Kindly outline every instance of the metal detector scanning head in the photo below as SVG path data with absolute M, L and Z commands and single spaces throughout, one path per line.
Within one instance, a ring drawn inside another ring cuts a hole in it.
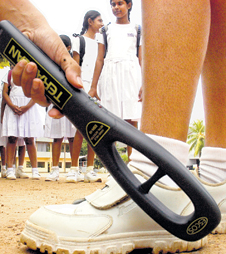
M 52 102 L 77 128 L 92 147 L 95 152 L 115 179 L 133 200 L 152 218 L 164 228 L 177 237 L 189 241 L 196 241 L 202 238 L 211 232 L 220 223 L 221 215 L 218 207 L 213 199 L 196 178 L 173 156 L 158 144 L 144 134 L 121 119 L 112 114 L 104 108 L 99 103 L 94 103 L 93 99 L 82 90 L 72 87 L 66 79 L 63 71 L 44 53 L 7 20 L 0 22 L 0 53 L 14 65 L 24 58 L 37 64 L 38 68 L 37 76 L 44 82 L 46 95 Z M 164 175 L 168 175 L 187 195 L 191 200 L 194 206 L 194 212 L 187 216 L 180 216 L 169 209 L 154 196 L 149 189 Z M 158 169 L 155 175 L 145 182 L 141 183 L 128 168 L 119 156 L 114 144 L 117 140 L 132 147 L 139 151 L 157 165 Z

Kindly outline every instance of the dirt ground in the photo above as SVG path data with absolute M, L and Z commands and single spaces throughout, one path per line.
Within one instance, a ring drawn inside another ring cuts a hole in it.
M 18 179 L 14 181 L 0 178 L 0 185 L 1 189 L 0 194 L 0 254 L 41 254 L 38 250 L 36 251 L 30 250 L 24 245 L 20 243 L 20 235 L 24 227 L 25 222 L 32 213 L 37 210 L 40 206 L 54 204 L 62 204 L 71 203 L 76 199 L 81 198 L 104 186 L 104 182 L 106 181 L 106 174 L 101 175 L 104 179 L 103 183 L 95 183 L 89 184 L 85 183 L 69 184 L 65 182 L 65 178 L 62 176 L 59 182 L 45 182 L 45 174 L 42 174 L 42 177 L 40 181 L 28 179 Z M 210 235 L 208 241 L 208 245 L 201 250 L 192 252 L 194 254 L 226 254 L 226 235 Z M 136 250 L 130 254 L 151 254 L 149 250 Z

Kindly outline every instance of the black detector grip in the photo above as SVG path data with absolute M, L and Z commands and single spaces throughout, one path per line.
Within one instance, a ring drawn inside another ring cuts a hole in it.
M 47 56 L 8 21 L 2 21 L 0 24 L 0 51 L 3 56 L 15 65 L 23 58 L 36 63 L 38 67 L 37 77 L 41 79 L 44 83 L 46 91 L 46 95 L 53 103 L 76 127 L 82 134 L 92 147 L 95 152 L 115 179 L 134 201 L 151 217 L 164 228 L 179 238 L 189 241 L 195 241 L 201 239 L 212 231 L 219 223 L 221 218 L 221 214 L 217 205 L 213 199 L 196 178 L 173 156 L 158 144 L 141 132 L 124 121 L 109 112 L 99 104 L 94 102 L 92 98 L 83 91 L 73 87 L 67 82 L 64 72 Z M 187 195 L 191 200 L 194 206 L 194 212 L 187 216 L 181 216 L 170 210 L 151 193 L 151 187 L 164 175 L 168 175 Z M 154 176 L 147 181 L 142 183 L 134 176 L 120 157 L 114 144 L 117 140 L 136 149 L 156 164 L 159 168 Z

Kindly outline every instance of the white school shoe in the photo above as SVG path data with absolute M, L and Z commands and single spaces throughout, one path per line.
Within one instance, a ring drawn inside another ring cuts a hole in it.
M 81 173 L 79 169 L 78 171 L 77 176 L 77 181 L 80 182 L 84 182 L 84 174 L 83 176 L 82 171 Z
M 84 176 L 84 182 L 87 183 L 102 182 L 102 180 L 100 176 L 99 177 L 97 173 L 93 171 L 93 167 L 88 167 Z
M 219 225 L 211 232 L 214 234 L 218 234 L 216 233 L 222 234 L 226 234 L 226 180 L 220 183 L 213 184 L 202 180 L 199 176 L 198 170 L 197 168 L 194 172 L 192 169 L 192 172 L 198 179 L 203 185 L 210 194 L 214 199 L 218 206 L 221 212 L 221 221 Z M 191 210 L 191 207 L 189 207 L 189 209 L 188 214 Z
M 78 167 L 71 167 L 71 168 L 66 177 L 66 182 L 69 183 L 77 183 L 78 181 Z
M 8 168 L 6 172 L 6 179 L 11 180 L 16 180 L 16 178 L 13 168 Z
M 15 171 L 16 178 L 27 179 L 30 177 L 23 171 L 23 166 L 19 166 Z
M 45 181 L 59 181 L 59 167 L 57 166 L 53 166 L 51 171 L 49 175 L 46 177 Z
M 105 188 L 98 190 L 84 199 L 77 202 L 77 204 L 55 205 L 42 207 L 30 216 L 21 235 L 21 242 L 33 250 L 40 249 L 40 252 L 56 253 L 79 254 L 125 254 L 130 252 L 135 249 L 142 249 L 151 248 L 153 254 L 163 254 L 190 251 L 199 249 L 205 245 L 207 241 L 207 237 L 195 242 L 188 242 L 180 239 L 174 236 L 164 229 L 147 215 L 121 188 L 112 177 L 106 184 Z M 187 206 L 190 204 L 190 200 L 184 192 L 176 188 L 172 188 L 161 185 L 157 183 L 152 188 L 153 194 L 168 207 L 175 212 L 182 215 Z M 136 176 L 141 180 L 142 178 L 137 171 Z
M 5 166 L 3 167 L 2 165 L 1 172 L 1 178 L 6 178 L 6 174 L 7 170 L 6 170 Z
M 35 180 L 40 180 L 41 176 L 39 173 L 37 168 L 33 169 L 32 170 L 32 179 Z

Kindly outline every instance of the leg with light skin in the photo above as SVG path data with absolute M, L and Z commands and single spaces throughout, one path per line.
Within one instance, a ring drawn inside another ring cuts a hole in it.
M 150 32 L 143 33 L 143 52 L 145 57 L 143 59 L 143 107 L 141 123 L 141 131 L 152 134 L 171 138 L 183 141 L 186 141 L 189 122 L 195 96 L 197 86 L 205 55 L 208 41 L 210 18 L 210 9 L 209 0 L 188 1 L 184 0 L 180 1 L 168 0 L 167 2 L 163 0 L 155 1 L 143 0 L 142 4 L 145 11 L 143 17 L 143 29 Z
M 152 1 L 142 0 L 143 16 L 143 30 L 148 32 L 143 33 L 143 62 L 142 66 L 143 70 L 143 103 L 141 123 L 141 131 L 147 134 L 151 134 L 153 139 L 161 145 L 186 165 L 188 158 L 189 147 L 185 142 L 187 138 L 188 128 L 198 83 L 206 53 L 208 42 L 210 26 L 210 5 L 209 0 L 200 0 L 191 2 L 184 0 L 180 1 L 168 0 Z M 140 154 L 134 152 L 131 157 L 132 164 L 138 168 L 142 168 L 143 171 L 150 176 L 154 174 L 157 168 L 153 163 L 146 162 L 144 158 L 142 160 Z M 167 178 L 162 183 L 169 185 L 173 184 L 171 180 Z M 140 165 L 139 161 L 143 161 L 144 165 Z
M 226 111 L 226 85 L 225 87 L 226 79 L 226 43 L 225 39 L 226 33 L 226 1 L 211 1 L 211 26 L 208 47 L 202 73 L 202 80 L 204 101 L 205 119 L 205 146 L 202 150 L 199 169 L 200 177 L 207 182 L 216 183 L 220 183 L 226 179 Z
M 206 133 L 205 140 L 205 145 L 208 147 L 217 147 L 226 148 L 226 84 L 226 39 L 225 41 L 226 33 L 226 1 L 212 1 L 211 6 L 211 25 L 209 41 L 208 48 L 203 68 L 202 74 L 203 94 L 204 98 L 205 120 L 205 129 Z

